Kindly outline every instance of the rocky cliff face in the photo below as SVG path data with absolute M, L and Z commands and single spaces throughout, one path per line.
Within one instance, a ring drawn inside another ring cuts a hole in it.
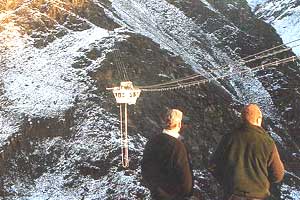
M 285 43 L 291 42 L 291 41 L 299 39 L 300 35 L 299 33 L 300 25 L 299 19 L 300 13 L 299 9 L 300 3 L 296 0 L 278 0 L 274 1 L 266 0 L 259 1 L 255 0 L 248 0 L 253 10 L 259 19 L 261 19 L 270 24 L 274 27 Z M 297 47 L 293 44 L 288 44 L 289 47 L 292 47 L 294 52 L 298 55 L 300 54 L 300 47 Z
M 292 55 L 290 51 L 265 59 L 259 59 L 245 66 L 236 61 L 243 57 L 283 43 L 272 27 L 255 17 L 246 1 L 200 1 L 190 0 L 186 1 L 118 0 L 76 0 L 61 1 L 35 0 L 25 1 L 19 0 L 0 3 L 0 23 L 1 87 L 1 100 L 0 123 L 1 127 L 0 192 L 3 198 L 20 199 L 150 199 L 149 192 L 141 183 L 140 162 L 144 145 L 147 139 L 161 130 L 163 114 L 167 108 L 176 107 L 182 110 L 191 120 L 184 126 L 185 140 L 192 157 L 196 182 L 195 189 L 201 192 L 204 199 L 220 199 L 220 188 L 206 169 L 208 160 L 221 136 L 239 124 L 239 112 L 244 103 L 255 102 L 260 104 L 266 117 L 264 125 L 276 140 L 288 170 L 283 184 L 273 186 L 273 199 L 296 199 L 299 194 L 299 170 L 295 167 L 299 160 L 299 112 L 299 63 L 296 62 L 245 75 L 238 74 L 220 81 L 214 81 L 194 87 L 163 92 L 144 92 L 138 100 L 137 104 L 129 107 L 129 142 L 130 168 L 125 170 L 121 168 L 118 109 L 111 93 L 106 91 L 105 87 L 116 86 L 121 81 L 129 79 L 136 85 L 147 85 L 160 83 L 198 73 L 205 79 L 256 66 L 262 63 Z

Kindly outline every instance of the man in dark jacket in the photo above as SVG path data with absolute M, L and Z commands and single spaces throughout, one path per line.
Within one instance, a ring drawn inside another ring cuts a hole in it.
M 142 172 L 143 180 L 148 188 L 150 189 L 152 197 L 159 200 L 172 200 L 176 199 L 181 200 L 192 195 L 193 183 L 192 172 L 188 155 L 184 144 L 180 139 L 181 137 L 179 133 L 181 128 L 182 112 L 176 109 L 172 109 L 167 112 L 166 122 L 167 126 L 162 133 L 155 135 L 152 139 L 147 142 L 143 155 L 142 164 Z
M 210 166 L 212 173 L 224 189 L 224 200 L 240 200 L 245 199 L 250 200 L 265 199 L 270 195 L 269 188 L 271 183 L 279 182 L 283 179 L 284 173 L 284 168 L 279 155 L 275 144 L 273 140 L 261 126 L 262 120 L 262 114 L 258 106 L 254 104 L 249 104 L 244 109 L 242 113 L 243 121 L 244 121 L 243 125 L 232 133 L 224 136 L 213 155 Z

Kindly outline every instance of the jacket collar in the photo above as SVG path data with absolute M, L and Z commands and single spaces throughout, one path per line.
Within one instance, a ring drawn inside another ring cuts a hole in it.
M 246 129 L 255 130 L 255 132 L 261 133 L 262 134 L 266 134 L 266 132 L 262 127 L 253 125 L 248 122 L 246 122 L 241 126 Z
M 179 138 L 181 137 L 179 133 L 175 131 L 165 129 L 164 128 L 163 133 L 171 136 L 177 139 L 181 139 Z

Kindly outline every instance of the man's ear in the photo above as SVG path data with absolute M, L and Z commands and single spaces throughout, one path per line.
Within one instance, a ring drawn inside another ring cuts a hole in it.
M 256 120 L 256 124 L 257 126 L 261 126 L 262 122 L 262 117 L 258 117 Z
M 179 128 L 182 128 L 182 122 L 179 122 L 178 125 Z

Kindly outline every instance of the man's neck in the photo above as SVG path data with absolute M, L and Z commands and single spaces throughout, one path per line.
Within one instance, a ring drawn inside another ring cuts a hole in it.
M 181 137 L 179 133 L 179 130 L 177 129 L 170 129 L 172 130 L 168 129 L 164 129 L 163 132 L 164 133 L 169 135 L 177 139 L 179 139 Z
M 254 122 L 250 122 L 248 121 L 249 124 L 254 126 L 261 127 L 261 123 L 260 123 L 256 122 L 258 123 Z

